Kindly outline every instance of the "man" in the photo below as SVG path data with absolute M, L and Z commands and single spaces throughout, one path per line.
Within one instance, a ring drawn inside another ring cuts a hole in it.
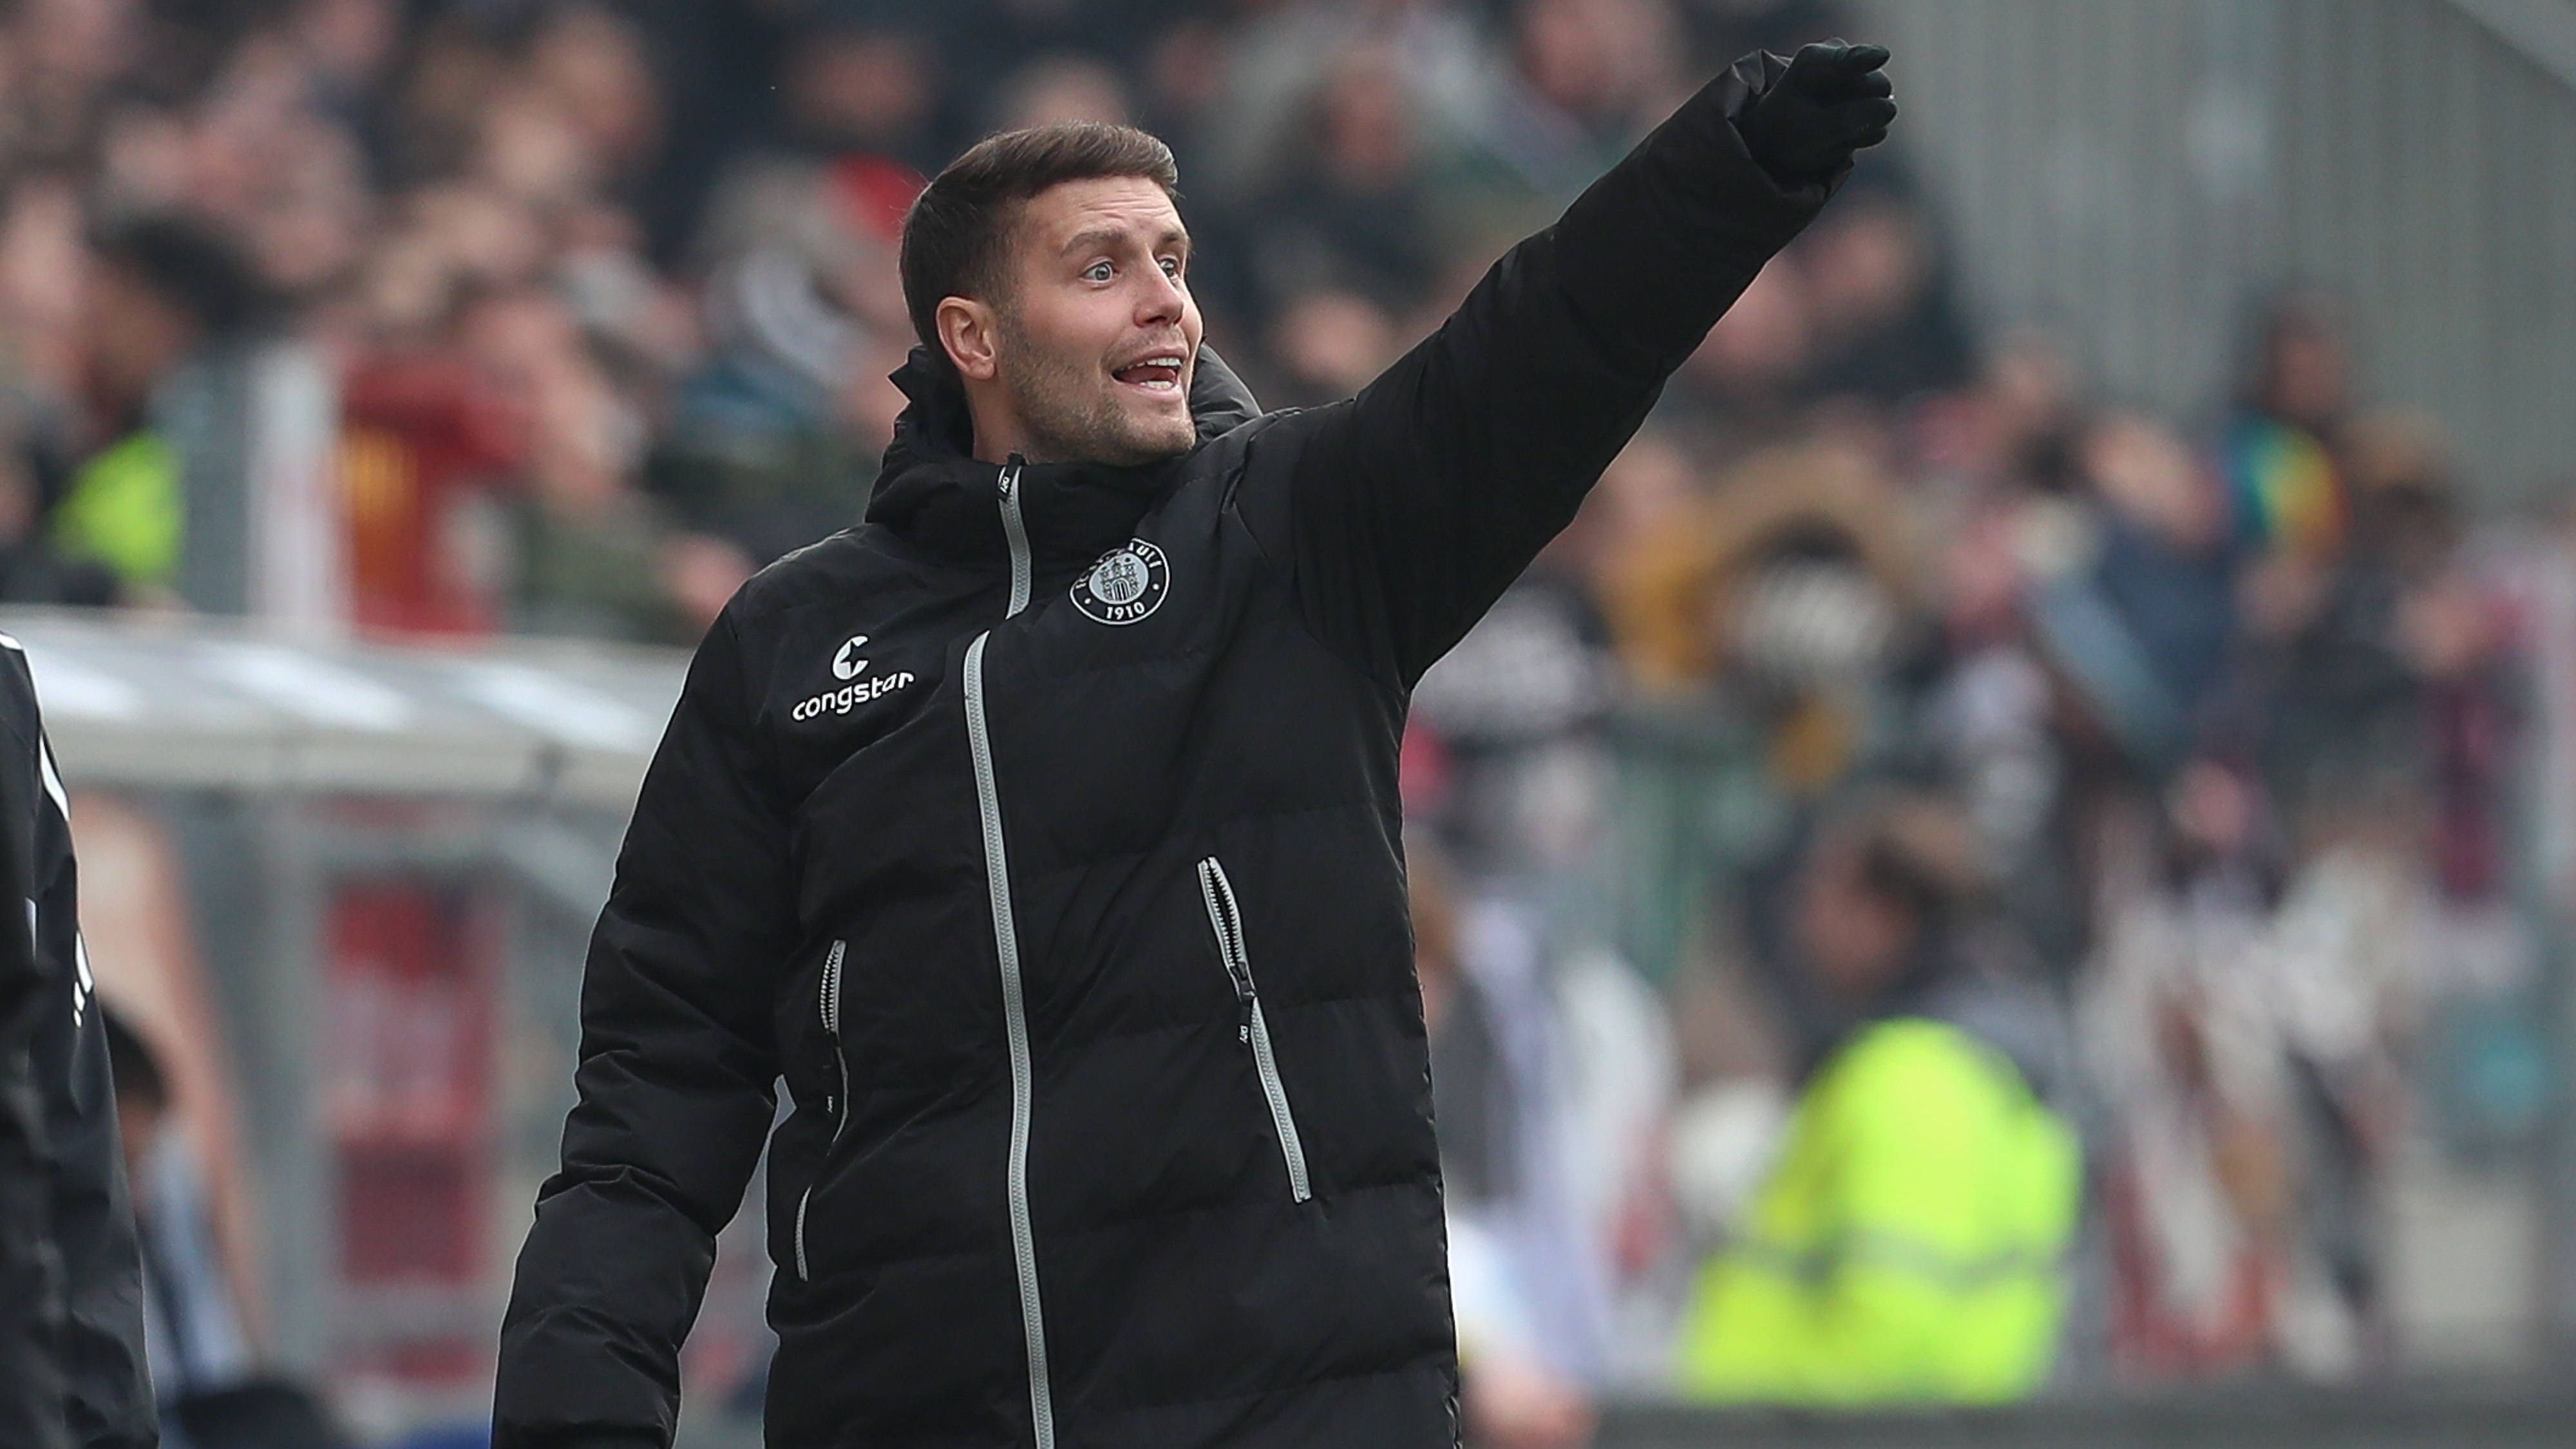
M 101 1017 L 77 922 L 77 892 L 66 797 L 46 742 L 27 659 L 16 641 L 0 634 L 0 902 L 14 902 L 25 933 L 0 926 L 0 1444 L 38 1449 L 148 1449 L 157 1442 L 156 1416 L 145 1374 L 139 1259 L 128 1201 Z
M 1966 820 L 1937 798 L 1901 796 L 1868 804 L 1823 824 L 1807 852 L 1790 902 L 1797 966 L 1820 1011 L 1838 1021 L 1802 1091 L 1778 1160 L 1734 1242 L 1702 1268 L 1683 1328 L 1682 1384 L 1695 1398 L 1825 1405 L 2010 1401 L 2037 1389 L 2052 1365 L 2063 1296 L 2060 1262 L 2073 1232 L 2082 1176 L 2074 1132 L 2041 1098 L 2062 1053 L 2054 1004 L 1962 963 L 1956 953 L 1977 876 Z
M 703 643 L 642 796 L 587 965 L 578 1087 L 560 1174 L 545 1187 L 501 1336 L 497 1446 L 666 1444 L 674 1428 L 681 1341 L 786 1079 L 796 1106 L 771 1141 L 774 1358 L 766 1430 L 777 1446 L 1425 1446 L 1454 1444 L 1456 1372 L 1423 1035 L 1399 847 L 1396 751 L 1409 688 L 1565 523 L 1685 355 L 1894 117 L 1880 49 L 1835 44 L 1748 63 L 1699 94 L 1551 227 L 1510 252 L 1442 329 L 1350 402 L 1264 417 L 1201 342 L 1169 151 L 1142 132 L 1084 125 L 1007 134 L 970 149 L 914 205 L 901 250 L 906 296 L 924 346 L 896 377 L 912 399 L 862 525 L 788 557 L 746 586 Z

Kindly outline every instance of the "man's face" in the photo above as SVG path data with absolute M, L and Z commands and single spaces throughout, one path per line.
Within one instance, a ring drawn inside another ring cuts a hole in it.
M 1864 880 L 1860 853 L 1854 841 L 1829 839 L 1820 843 L 1799 881 L 1797 926 L 1804 967 L 1829 995 L 1848 1002 L 1868 1001 L 1903 973 L 1916 943 L 1919 925 L 1910 911 L 1869 889 Z
M 1188 400 L 1203 320 L 1185 285 L 1189 240 L 1169 196 L 1144 178 L 1105 178 L 1059 184 L 1027 202 L 1014 232 L 1006 287 L 995 308 L 995 377 L 1015 410 L 1032 455 L 1044 460 L 1132 465 L 1179 455 L 1196 441 Z

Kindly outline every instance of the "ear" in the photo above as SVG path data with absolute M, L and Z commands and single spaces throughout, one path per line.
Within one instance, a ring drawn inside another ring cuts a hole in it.
M 990 381 L 997 375 L 999 338 L 996 312 L 989 304 L 973 299 L 953 295 L 939 302 L 933 318 L 942 349 L 964 379 L 980 382 Z

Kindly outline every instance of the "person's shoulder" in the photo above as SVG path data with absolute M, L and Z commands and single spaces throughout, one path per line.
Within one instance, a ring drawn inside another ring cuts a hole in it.
M 1223 466 L 1240 461 L 1244 451 L 1251 443 L 1280 424 L 1310 411 L 1297 406 L 1247 414 L 1227 421 L 1222 427 L 1204 432 L 1188 454 L 1187 463 L 1193 469 L 1211 466 Z
M 1348 399 L 1322 407 L 1284 407 L 1247 416 L 1220 431 L 1204 436 L 1189 456 L 1187 465 L 1193 477 L 1235 478 L 1251 470 L 1277 470 L 1293 464 L 1303 450 L 1309 434 L 1326 418 L 1349 405 Z
M 851 617 L 882 615 L 923 599 L 973 586 L 974 580 L 905 546 L 885 524 L 861 522 L 792 551 L 754 573 L 728 602 L 700 649 L 701 660 L 729 661 L 755 699 L 764 696 L 778 662 Z
M 1936 1110 L 1985 1093 L 1995 1068 L 1990 1049 L 1965 1030 L 1946 1022 L 1924 1016 L 1896 1016 L 1861 1026 L 1830 1060 L 1818 1087 L 1828 1100 L 1876 1112 L 1882 1104 L 1904 1103 L 1907 1112 Z
M 756 633 L 802 607 L 821 601 L 845 601 L 853 592 L 874 587 L 901 569 L 902 561 L 882 525 L 863 523 L 839 531 L 788 553 L 755 572 L 737 592 L 725 613 L 737 632 Z

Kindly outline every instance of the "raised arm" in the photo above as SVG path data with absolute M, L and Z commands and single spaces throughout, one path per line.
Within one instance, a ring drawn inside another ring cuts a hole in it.
M 561 1170 L 542 1190 L 503 1326 L 494 1413 L 495 1449 L 669 1445 L 677 1417 L 679 1349 L 699 1310 L 718 1234 L 738 1208 L 774 1114 L 775 1059 L 770 1022 L 775 972 L 789 949 L 794 913 L 786 882 L 787 830 L 751 741 L 751 698 L 728 613 L 703 643 L 643 788 L 586 961 L 576 1103 L 566 1123 Z
M 1286 555 L 1308 623 L 1380 677 L 1406 688 L 1469 627 L 1571 517 L 1593 483 L 1642 421 L 1666 380 L 1761 269 L 1815 215 L 1848 168 L 1853 151 L 1881 139 L 1894 113 L 1879 48 L 1836 43 L 1805 48 L 1793 62 L 1751 56 L 1699 92 L 1571 205 L 1559 222 L 1512 248 L 1438 331 L 1349 401 L 1285 419 L 1254 442 L 1242 497 L 1246 518 L 1267 548 Z

